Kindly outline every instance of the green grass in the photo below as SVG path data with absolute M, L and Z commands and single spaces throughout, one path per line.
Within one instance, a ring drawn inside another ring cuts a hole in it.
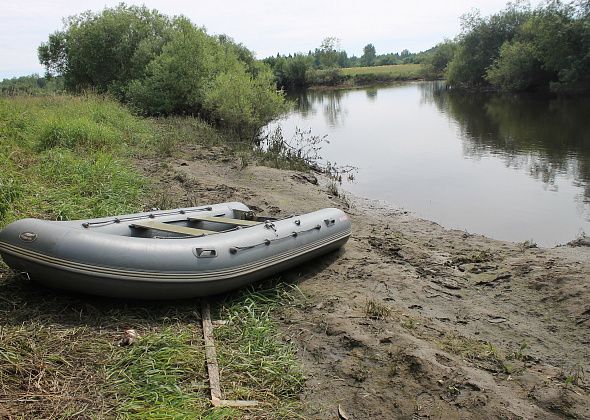
M 131 147 L 153 144 L 154 140 L 152 124 L 131 115 L 128 110 L 111 100 L 95 97 L 52 96 L 48 97 L 20 97 L 0 98 L 0 227 L 18 218 L 38 216 L 53 219 L 65 219 L 93 217 L 109 214 L 118 214 L 141 209 L 142 194 L 146 184 L 137 171 L 125 162 Z
M 360 75 L 363 76 L 367 75 L 386 76 L 393 79 L 414 79 L 422 77 L 422 64 L 400 64 L 398 65 L 375 66 L 367 67 L 360 67 L 342 68 L 341 71 L 344 76 L 356 76 Z
M 431 77 L 427 73 L 425 68 L 420 64 L 402 64 L 398 65 L 394 65 L 363 67 L 358 67 L 327 69 L 315 70 L 311 72 L 309 82 L 312 87 L 329 88 L 348 88 L 356 86 L 367 86 L 385 84 L 400 81 L 420 80 Z
M 210 407 L 200 319 L 200 301 L 156 302 L 129 302 L 73 295 L 44 289 L 8 271 L 0 262 L 0 418 L 192 418 L 231 419 L 242 416 L 243 410 Z M 113 100 L 92 96 L 0 97 L 0 228 L 18 218 L 73 219 L 118 214 L 140 210 L 143 202 L 154 199 L 152 181 L 143 178 L 131 162 L 137 157 L 160 161 L 179 152 L 179 146 L 195 147 L 220 146 L 230 143 L 227 136 L 198 119 L 186 117 L 151 119 L 138 118 Z M 230 322 L 216 331 L 224 398 L 257 399 L 262 405 L 249 411 L 256 418 L 296 417 L 299 406 L 298 397 L 303 385 L 303 378 L 292 347 L 283 343 L 272 314 L 282 305 L 291 304 L 294 293 L 289 289 L 273 287 L 263 292 L 238 292 L 212 308 Z M 123 330 L 134 328 L 141 336 L 133 346 L 121 347 L 117 345 Z M 243 144 L 234 149 L 245 153 Z M 235 146 L 224 146 L 230 154 Z
M 213 303 L 213 309 L 227 324 L 214 328 L 223 396 L 227 399 L 252 399 L 260 402 L 260 406 L 246 410 L 211 407 L 200 318 L 200 301 L 143 302 L 123 301 L 66 294 L 45 289 L 21 278 L 7 277 L 0 271 L 0 384 L 1 414 L 9 413 L 12 418 L 187 418 L 234 419 L 247 413 L 256 418 L 296 418 L 301 409 L 299 395 L 305 382 L 293 348 L 283 342 L 273 315 L 281 306 L 296 304 L 297 290 L 289 286 L 272 284 L 270 289 L 259 291 L 241 291 L 227 297 L 225 301 Z M 124 330 L 134 328 L 140 336 L 132 346 L 119 347 L 118 342 Z
M 26 217 L 35 217 L 57 220 L 86 218 L 139 211 L 146 207 L 161 206 L 152 201 L 158 194 L 151 189 L 149 180 L 144 179 L 128 160 L 135 158 L 148 158 L 160 161 L 167 158 L 181 155 L 183 147 L 221 147 L 224 154 L 241 160 L 244 167 L 250 162 L 288 169 L 309 170 L 309 163 L 297 156 L 287 156 L 286 149 L 279 152 L 256 148 L 252 144 L 236 141 L 227 133 L 223 133 L 198 118 L 178 117 L 148 119 L 136 117 L 127 109 L 113 100 L 95 96 L 64 96 L 28 96 L 0 97 L 0 228 L 15 220 Z
M 279 306 L 290 302 L 298 294 L 296 290 L 284 286 L 263 291 L 247 293 L 241 298 L 222 307 L 219 318 L 227 320 L 226 324 L 215 329 L 215 336 L 219 345 L 218 356 L 221 368 L 225 399 L 254 400 L 261 401 L 265 405 L 272 406 L 275 411 L 283 416 L 293 417 L 298 407 L 297 397 L 303 388 L 304 378 L 296 360 L 294 348 L 282 341 L 279 330 L 272 318 L 273 311 Z
M 176 325 L 151 332 L 140 338 L 136 344 L 116 349 L 107 364 L 106 386 L 115 393 L 117 412 L 121 417 L 142 419 L 151 418 L 189 418 L 193 413 L 207 410 L 206 376 L 204 371 L 205 361 L 203 351 L 203 341 L 196 328 L 192 330 L 181 325 Z

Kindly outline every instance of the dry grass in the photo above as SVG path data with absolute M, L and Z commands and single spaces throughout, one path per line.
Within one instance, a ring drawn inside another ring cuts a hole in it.
M 465 360 L 480 368 L 496 373 L 510 374 L 521 368 L 522 363 L 514 360 L 509 361 L 506 355 L 501 352 L 492 344 L 488 342 L 452 334 L 444 337 L 438 341 L 438 345 L 444 350 L 460 356 Z
M 367 301 L 365 308 L 365 317 L 372 319 L 383 319 L 388 318 L 391 314 L 391 309 L 385 304 L 375 300 L 371 299 Z

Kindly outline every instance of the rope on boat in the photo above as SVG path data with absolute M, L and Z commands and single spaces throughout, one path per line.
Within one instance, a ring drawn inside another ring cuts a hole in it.
M 116 218 L 110 220 L 91 222 L 85 222 L 81 224 L 85 228 L 100 226 L 117 223 L 129 221 L 139 220 L 147 218 L 153 219 L 153 218 L 157 217 L 188 213 L 191 212 L 212 211 L 212 206 L 206 206 L 208 207 L 185 209 L 156 213 L 151 213 L 147 215 L 137 216 L 132 216 L 121 218 L 114 217 Z
M 281 241 L 292 237 L 294 238 L 301 234 L 302 234 L 321 229 L 321 225 L 317 223 L 317 225 L 309 229 L 298 231 L 293 231 L 289 236 L 279 237 L 271 239 L 266 239 L 262 242 L 251 245 L 243 246 L 239 246 L 231 247 L 229 250 L 231 254 L 235 254 L 241 250 L 247 250 L 255 248 L 262 245 L 266 245 L 267 246 L 274 242 Z

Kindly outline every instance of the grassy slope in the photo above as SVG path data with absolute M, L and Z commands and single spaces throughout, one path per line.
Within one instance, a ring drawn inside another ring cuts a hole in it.
M 0 99 L 0 210 L 0 227 L 18 218 L 36 216 L 54 219 L 69 219 L 121 213 L 140 209 L 141 195 L 146 182 L 130 167 L 122 162 L 130 147 L 148 143 L 151 135 L 150 125 L 130 115 L 123 107 L 110 101 L 94 97 L 20 97 Z
M 405 81 L 423 79 L 427 76 L 424 67 L 420 64 L 404 64 L 400 65 L 377 66 L 367 67 L 359 67 L 343 68 L 323 70 L 317 70 L 313 72 L 313 76 L 310 81 L 312 87 L 342 87 L 367 86 L 391 83 L 398 81 Z
M 345 68 L 341 69 L 342 74 L 348 76 L 367 75 L 369 74 L 382 76 L 386 76 L 398 79 L 413 79 L 421 77 L 422 65 L 418 64 L 401 64 L 399 65 L 373 66 L 371 67 L 359 67 Z
M 210 409 L 198 312 L 199 301 L 159 303 L 128 302 L 64 295 L 40 289 L 3 269 L 0 263 L 0 417 L 91 417 L 180 418 L 188 417 L 235 418 L 238 413 L 232 409 Z M 153 199 L 153 189 L 128 162 L 134 155 L 164 156 L 172 154 L 178 141 L 218 141 L 223 137 L 206 124 L 191 118 L 148 120 L 135 117 L 116 102 L 98 97 L 37 97 L 0 98 L 0 227 L 18 218 L 72 219 L 137 211 Z M 275 304 L 285 301 L 286 294 L 274 290 L 268 293 L 245 293 L 219 305 L 218 311 L 231 322 L 217 331 L 221 367 L 226 381 L 223 385 L 228 398 L 251 398 L 263 401 L 262 416 L 293 416 L 303 381 L 292 348 L 283 344 L 269 315 Z M 123 330 L 134 327 L 142 336 L 135 346 L 119 348 L 116 344 Z

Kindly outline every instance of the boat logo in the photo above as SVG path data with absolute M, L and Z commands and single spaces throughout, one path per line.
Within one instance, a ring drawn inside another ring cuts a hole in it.
M 33 242 L 36 240 L 38 235 L 36 233 L 30 232 L 22 232 L 19 236 L 20 239 L 25 242 Z

